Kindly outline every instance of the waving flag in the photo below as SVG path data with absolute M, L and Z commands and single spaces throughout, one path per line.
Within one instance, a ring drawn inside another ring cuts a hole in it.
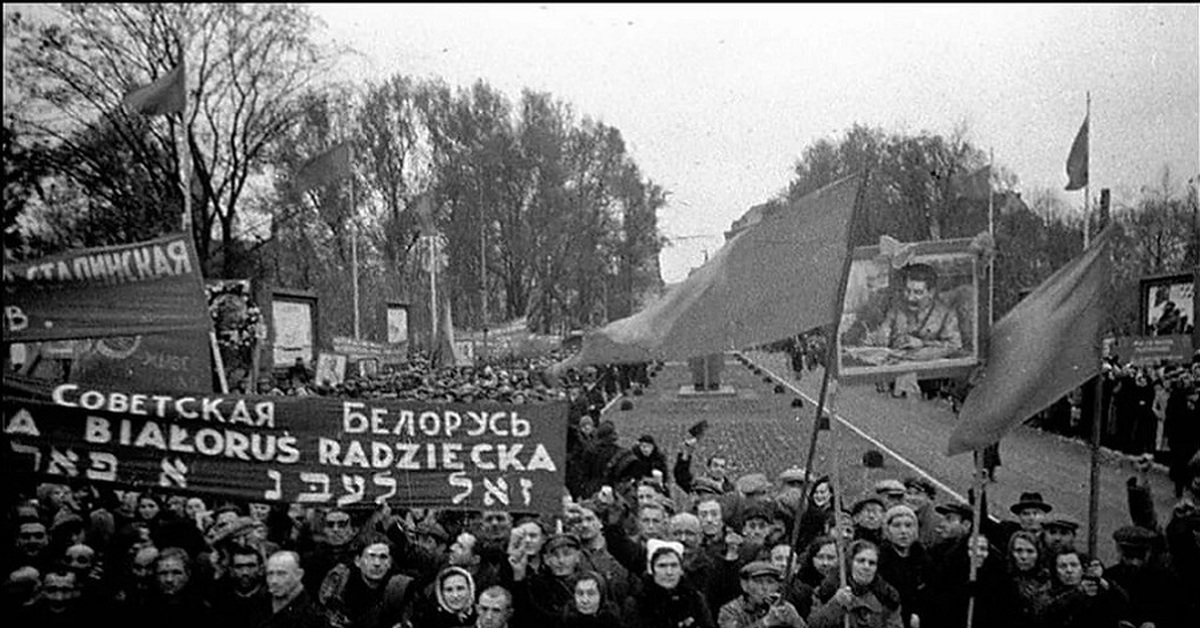
M 296 185 L 300 192 L 328 184 L 350 175 L 352 171 L 352 150 L 349 142 L 341 142 L 323 153 L 315 157 L 302 166 L 296 177 Z
M 147 116 L 155 116 L 184 112 L 186 108 L 186 76 L 185 63 L 181 61 L 178 65 L 148 85 L 130 91 L 123 99 L 124 106 L 132 112 Z
M 998 442 L 1005 433 L 1093 377 L 1100 370 L 1101 352 L 1100 335 L 1106 315 L 1105 297 L 1111 273 L 1110 247 L 1111 231 L 1106 229 L 1086 251 L 1053 274 L 995 325 L 990 336 L 989 356 L 980 381 L 968 395 L 961 410 L 959 422 L 950 437 L 947 455 L 951 456 Z
M 1066 170 L 1069 180 L 1065 190 L 1070 191 L 1081 189 L 1088 185 L 1089 173 L 1089 121 L 1086 116 L 1072 145 L 1066 164 Z
M 552 373 L 588 364 L 682 359 L 772 342 L 836 321 L 837 299 L 848 249 L 849 234 L 863 176 L 855 175 L 838 181 L 762 217 L 761 221 L 735 235 L 707 262 L 666 295 L 633 316 L 615 321 L 586 337 L 581 353 L 553 367 Z

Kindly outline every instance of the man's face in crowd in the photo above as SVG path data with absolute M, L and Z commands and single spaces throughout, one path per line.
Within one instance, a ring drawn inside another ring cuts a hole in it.
M 771 529 L 771 524 L 768 520 L 758 517 L 753 517 L 745 521 L 743 525 L 742 534 L 748 544 L 755 545 L 762 545 L 765 541 Z
M 260 503 L 251 503 L 249 507 L 250 516 L 257 521 L 266 522 L 270 513 L 270 507 L 268 504 Z
M 961 538 L 970 532 L 971 526 L 971 522 L 964 520 L 960 513 L 949 512 L 942 514 L 937 526 L 936 531 L 939 538 L 944 539 L 952 539 Z
M 52 572 L 45 575 L 41 588 L 41 595 L 46 600 L 47 608 L 53 612 L 61 612 L 67 610 L 80 595 L 77 577 L 74 573 L 56 573 Z
M 354 533 L 349 514 L 343 511 L 335 510 L 327 514 L 325 521 L 325 529 L 327 541 L 332 545 L 337 546 L 341 546 L 348 542 L 353 537 Z
M 700 543 L 701 533 L 701 524 L 696 516 L 685 513 L 673 516 L 669 522 L 668 529 L 671 540 L 682 543 L 686 549 L 694 549 L 698 547 Z
M 92 569 L 95 559 L 95 550 L 86 544 L 74 544 L 65 551 L 64 560 L 65 566 L 74 571 L 79 575 L 85 575 Z
M 18 551 L 24 556 L 30 557 L 39 555 L 48 545 L 49 539 L 45 524 L 38 522 L 22 522 L 18 529 L 16 544 Z
M 646 442 L 639 442 L 638 447 L 640 451 L 642 456 L 647 457 L 653 453 L 655 448 L 654 444 Z
M 915 511 L 919 511 L 931 503 L 931 499 L 925 491 L 918 487 L 911 487 L 906 490 L 903 503 L 911 508 Z
M 510 513 L 500 511 L 487 511 L 483 513 L 481 529 L 482 534 L 488 539 L 497 540 L 507 539 L 512 529 L 512 522 Z
M 747 595 L 752 606 L 757 606 L 773 600 L 778 596 L 781 586 L 779 580 L 773 576 L 769 575 L 761 575 L 743 580 L 744 590 Z
M 862 507 L 857 514 L 854 515 L 854 521 L 856 525 L 862 528 L 872 530 L 881 529 L 883 521 L 884 510 L 882 506 L 874 503 L 870 503 Z
M 272 597 L 278 600 L 287 599 L 301 584 L 303 571 L 292 555 L 281 553 L 273 556 L 267 561 L 266 576 L 268 589 Z
M 155 571 L 160 592 L 164 595 L 170 597 L 180 594 L 187 585 L 189 578 L 186 568 L 180 559 L 168 556 L 157 561 Z
M 638 518 L 638 522 L 641 533 L 644 538 L 653 538 L 665 540 L 665 513 L 661 508 L 655 507 L 644 507 L 639 511 Z
M 585 541 L 590 541 L 595 539 L 601 535 L 602 531 L 602 523 L 596 513 L 590 509 L 586 508 L 579 508 L 576 515 L 572 521 L 572 532 L 581 539 Z
M 472 534 L 464 532 L 458 535 L 454 543 L 450 546 L 449 561 L 451 565 L 466 567 L 474 564 L 475 560 L 475 553 L 476 537 Z
M 355 558 L 355 564 L 361 572 L 364 579 L 370 583 L 379 583 L 386 577 L 392 565 L 392 561 L 388 545 L 381 543 L 375 543 L 365 547 L 361 553 Z
M 659 494 L 654 488 L 646 485 L 639 485 L 636 490 L 638 507 L 655 504 L 659 501 Z
M 720 503 L 714 500 L 702 501 L 698 506 L 697 512 L 701 525 L 701 529 L 706 536 L 713 537 L 719 536 L 723 530 L 722 508 Z
M 145 547 L 137 550 L 133 558 L 130 569 L 130 573 L 138 587 L 144 589 L 149 587 L 154 573 L 154 564 L 158 556 L 158 550 L 153 547 Z
M 231 556 L 230 571 L 234 588 L 243 593 L 251 592 L 263 583 L 263 566 L 259 557 L 252 554 L 235 553 Z
M 708 464 L 708 475 L 718 480 L 722 480 L 726 477 L 728 465 L 726 457 L 714 456 L 710 460 Z
M 1046 514 L 1040 508 L 1025 508 L 1018 512 L 1018 519 L 1022 529 L 1035 532 L 1040 530 Z
M 1043 538 L 1047 548 L 1056 553 L 1069 549 L 1073 549 L 1076 536 L 1076 532 L 1072 529 L 1055 525 L 1042 527 Z
M 288 505 L 287 515 L 293 526 L 298 527 L 302 526 L 307 521 L 307 508 L 303 504 L 297 503 L 292 503 Z
M 800 567 L 799 562 L 799 558 L 795 553 L 791 551 L 789 544 L 779 544 L 772 547 L 770 554 L 770 563 L 774 566 L 782 573 L 787 574 L 788 568 L 789 554 L 792 561 L 792 570 L 795 571 Z
M 478 628 L 504 628 L 512 614 L 509 602 L 504 596 L 486 592 L 481 594 L 477 606 Z
M 926 280 L 914 279 L 907 279 L 905 283 L 904 296 L 906 305 L 913 310 L 922 310 L 928 307 L 932 303 L 934 296 L 934 292 Z

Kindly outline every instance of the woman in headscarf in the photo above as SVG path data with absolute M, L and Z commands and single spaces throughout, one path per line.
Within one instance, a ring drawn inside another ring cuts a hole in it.
M 815 608 L 809 618 L 809 628 L 842 628 L 845 616 L 849 616 L 849 625 L 853 628 L 901 628 L 900 595 L 898 591 L 878 576 L 879 548 L 871 541 L 860 539 L 852 543 L 846 553 L 846 584 L 841 586 L 839 573 L 832 573 L 817 591 Z
M 435 604 L 419 603 L 414 605 L 412 616 L 412 626 L 424 628 L 456 628 L 473 627 L 476 621 L 475 600 L 475 586 L 472 576 L 465 568 L 454 566 L 442 568 L 435 580 Z
M 648 557 L 648 572 L 644 577 L 643 589 L 627 602 L 624 616 L 630 628 L 677 628 L 684 625 L 693 628 L 715 628 L 714 618 L 703 595 L 684 580 L 682 564 L 683 547 L 681 543 L 660 541 L 652 539 L 647 543 Z
M 604 577 L 595 571 L 584 571 L 572 578 L 573 602 L 566 610 L 560 623 L 561 628 L 620 628 L 622 623 L 615 606 L 609 598 Z

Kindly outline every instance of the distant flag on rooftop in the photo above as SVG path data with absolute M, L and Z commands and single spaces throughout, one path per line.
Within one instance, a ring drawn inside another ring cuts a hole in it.
M 310 189 L 327 185 L 352 174 L 352 148 L 349 141 L 343 141 L 305 163 L 296 175 L 296 187 L 301 193 Z
M 182 113 L 186 110 L 187 99 L 186 94 L 186 73 L 185 64 L 182 60 L 178 65 L 146 86 L 135 89 L 126 94 L 123 100 L 124 106 L 132 112 L 147 116 L 153 116 Z
M 975 171 L 967 173 L 958 173 L 951 177 L 950 184 L 951 198 L 964 198 L 969 200 L 988 201 L 992 190 L 991 181 L 991 166 L 987 165 Z
M 762 217 L 758 222 L 735 235 L 704 264 L 663 297 L 631 317 L 623 318 L 587 335 L 580 353 L 552 367 L 551 377 L 571 368 L 593 364 L 685 359 L 780 340 L 820 326 L 834 324 L 841 304 L 837 299 L 842 281 L 850 230 L 864 176 L 856 174 L 833 183 Z
M 1101 359 L 1101 332 L 1107 315 L 1106 300 L 1111 272 L 1110 252 L 1112 233 L 1110 229 L 1104 231 L 1088 249 L 1061 268 L 1021 301 L 995 325 L 990 335 L 988 359 L 979 382 L 969 393 L 960 412 L 960 419 L 949 440 L 947 456 L 983 448 L 997 442 L 1011 429 L 1081 385 L 1099 372 Z
M 1071 191 L 1081 189 L 1087 186 L 1089 178 L 1089 117 L 1085 117 L 1072 145 L 1066 164 L 1066 170 L 1069 180 L 1064 190 Z

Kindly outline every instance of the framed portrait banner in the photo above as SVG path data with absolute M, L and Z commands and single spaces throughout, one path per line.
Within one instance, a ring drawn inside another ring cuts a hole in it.
M 836 338 L 836 373 L 840 381 L 847 384 L 889 381 L 913 373 L 919 379 L 965 376 L 982 361 L 989 317 L 987 273 L 969 238 L 902 244 L 890 247 L 858 247 L 853 251 L 847 282 L 841 320 Z
M 311 368 L 315 366 L 317 355 L 317 301 L 315 296 L 306 293 L 287 291 L 274 291 L 272 295 L 271 326 L 273 345 L 273 367 L 284 368 L 294 365 L 299 357 L 307 367 Z
M 1199 309 L 1196 289 L 1200 268 L 1192 272 L 1145 277 L 1140 281 L 1139 320 L 1141 335 L 1149 337 L 1179 336 L 1190 345 L 1189 351 L 1200 344 L 1195 324 L 1195 315 Z

